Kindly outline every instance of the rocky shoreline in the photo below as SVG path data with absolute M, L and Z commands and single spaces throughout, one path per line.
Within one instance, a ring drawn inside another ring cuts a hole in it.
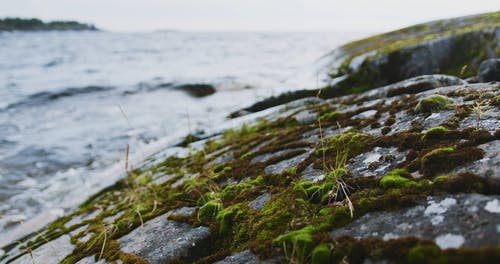
M 92 196 L 70 215 L 61 218 L 44 228 L 2 248 L 0 252 L 0 263 L 227 263 L 369 263 L 373 262 L 430 263 L 496 263 L 500 261 L 500 119 L 500 58 L 500 26 L 500 12 L 428 23 L 347 44 L 331 54 L 332 62 L 327 70 L 332 84 L 322 89 L 292 93 L 262 102 L 260 106 L 235 113 L 233 117 L 244 115 L 271 107 L 263 116 L 235 129 L 228 129 L 216 136 L 206 138 L 189 135 L 184 142 L 186 147 L 171 147 L 151 157 L 139 168 L 131 170 L 124 179 Z M 175 155 L 163 155 L 173 148 L 185 150 Z
M 99 30 L 93 25 L 89 24 L 84 24 L 74 21 L 56 21 L 44 22 L 41 20 L 34 18 L 29 19 L 15 18 L 6 18 L 4 19 L 0 19 L 0 32 L 5 31 L 62 31 L 73 30 L 77 31 L 86 30 L 95 31 Z

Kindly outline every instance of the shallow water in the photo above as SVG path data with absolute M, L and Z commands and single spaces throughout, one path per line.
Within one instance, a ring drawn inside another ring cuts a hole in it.
M 123 176 L 122 163 L 126 146 L 130 145 L 131 152 L 130 161 L 135 165 L 162 146 L 170 144 L 187 132 L 201 129 L 210 134 L 215 124 L 222 122 L 230 112 L 249 105 L 259 99 L 285 91 L 316 86 L 316 72 L 321 63 L 318 59 L 336 46 L 359 37 L 361 34 L 317 33 L 199 33 L 161 32 L 129 34 L 104 32 L 47 32 L 43 33 L 0 33 L 0 235 L 9 240 L 23 233 L 28 232 L 65 213 L 91 194 Z M 206 83 L 214 85 L 217 91 L 214 95 L 202 98 L 194 98 L 183 92 L 171 88 L 174 84 Z

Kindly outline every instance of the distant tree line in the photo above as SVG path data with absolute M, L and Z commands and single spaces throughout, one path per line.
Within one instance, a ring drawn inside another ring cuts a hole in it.
M 13 31 L 17 30 L 30 31 L 60 30 L 98 30 L 94 25 L 86 24 L 79 23 L 75 21 L 61 21 L 43 22 L 42 20 L 34 18 L 30 19 L 14 18 L 7 18 L 3 19 L 0 19 L 0 31 Z

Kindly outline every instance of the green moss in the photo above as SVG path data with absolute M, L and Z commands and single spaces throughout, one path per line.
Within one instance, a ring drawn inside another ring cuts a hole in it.
M 317 246 L 316 246 L 312 252 L 312 264 L 324 264 L 331 263 L 331 246 L 328 244 L 321 244 Z
M 469 192 L 483 192 L 485 189 L 485 185 L 482 180 L 480 176 L 471 173 L 462 173 L 453 175 L 441 176 L 435 178 L 433 182 L 434 187 L 437 189 L 443 190 L 450 193 Z
M 432 95 L 420 100 L 420 101 L 415 108 L 415 112 L 427 113 L 432 112 L 436 112 L 449 109 L 453 109 L 454 105 L 454 101 L 452 99 L 442 95 Z
M 442 126 L 438 126 L 429 129 L 424 132 L 421 139 L 425 142 L 426 141 L 430 139 L 442 139 L 449 130 L 449 129 L 446 128 Z
M 219 231 L 221 234 L 225 234 L 229 231 L 231 230 L 231 226 L 233 222 L 233 219 L 239 215 L 237 214 L 243 214 L 243 213 L 240 208 L 241 206 L 239 203 L 228 208 L 221 210 L 217 213 L 216 220 L 218 222 L 219 226 Z
M 327 173 L 326 178 L 328 180 L 333 180 L 337 179 L 342 178 L 348 175 L 348 170 L 345 168 L 341 167 L 341 168 L 334 169 Z
M 335 111 L 333 112 L 328 112 L 321 115 L 319 119 L 321 121 L 335 121 L 340 114 L 340 113 Z
M 326 139 L 326 144 L 325 148 L 320 148 L 319 151 L 320 153 L 324 151 L 328 155 L 338 160 L 339 156 L 346 155 L 345 159 L 346 158 L 355 156 L 364 152 L 371 147 L 370 146 L 369 141 L 374 137 L 368 134 L 352 131 L 335 135 Z M 334 168 L 339 166 L 333 165 Z
M 310 251 L 313 245 L 313 235 L 316 230 L 314 226 L 309 225 L 299 230 L 292 231 L 286 234 L 280 236 L 273 240 L 273 244 L 276 246 L 283 246 L 291 252 L 294 252 L 298 256 L 293 256 L 302 259 L 306 257 L 306 252 Z
M 380 183 L 381 187 L 385 189 L 394 188 L 403 188 L 416 187 L 420 185 L 416 182 L 410 179 L 406 178 L 407 177 L 409 176 L 407 171 L 403 169 L 397 169 L 387 173 L 380 181 Z
M 305 180 L 301 180 L 294 184 L 294 190 L 299 192 L 305 195 L 310 202 L 315 203 L 325 203 L 330 200 L 331 192 L 335 187 L 334 181 L 330 180 L 322 181 L 317 183 Z
M 490 104 L 494 106 L 500 106 L 500 95 L 498 95 L 494 97 L 490 100 Z
M 258 177 L 252 180 L 245 182 L 243 182 L 236 184 L 226 186 L 221 192 L 221 198 L 226 201 L 228 201 L 232 200 L 236 198 L 236 196 L 240 196 L 243 194 L 247 194 L 249 193 L 244 191 L 249 191 L 253 190 L 256 191 L 259 189 L 256 187 L 263 185 L 264 183 L 264 177 L 262 176 L 258 176 Z
M 450 171 L 458 166 L 461 166 L 482 158 L 483 158 L 484 154 L 484 150 L 480 148 L 476 147 L 463 147 L 455 149 L 454 147 L 445 147 L 436 149 L 425 154 L 421 159 L 421 164 L 420 171 L 426 176 L 433 176 L 437 175 L 441 173 L 445 173 Z M 491 135 L 488 134 L 488 138 L 491 139 Z
M 428 263 L 430 259 L 434 259 L 439 255 L 440 251 L 439 247 L 435 245 L 419 245 L 410 249 L 408 253 L 408 262 L 412 264 L 417 264 Z
M 139 185 L 146 185 L 150 182 L 151 182 L 152 179 L 150 175 L 146 174 L 144 174 L 140 175 L 140 176 L 136 178 L 135 182 Z
M 198 214 L 198 218 L 205 217 L 215 217 L 218 213 L 223 207 L 221 203 L 218 201 L 208 201 L 200 208 Z

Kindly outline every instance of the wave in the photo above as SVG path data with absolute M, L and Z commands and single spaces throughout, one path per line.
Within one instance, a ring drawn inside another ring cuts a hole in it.
M 78 88 L 72 87 L 57 91 L 52 92 L 50 91 L 46 91 L 33 94 L 17 102 L 10 104 L 3 109 L 10 109 L 17 108 L 23 106 L 32 106 L 41 105 L 53 101 L 58 100 L 62 98 L 85 94 L 100 92 L 108 91 L 114 89 L 114 87 L 104 86 L 87 86 Z

